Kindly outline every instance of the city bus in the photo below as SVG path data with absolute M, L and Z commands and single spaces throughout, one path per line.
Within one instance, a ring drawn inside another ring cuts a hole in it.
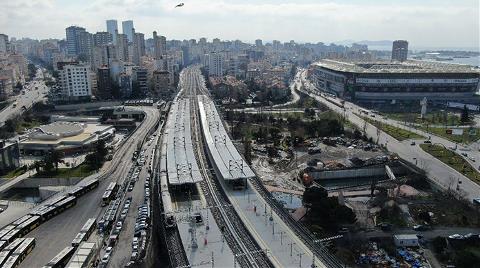
M 62 268 L 66 266 L 71 258 L 75 252 L 75 248 L 70 246 L 68 246 L 58 253 L 49 263 L 48 263 L 43 267 L 45 268 Z
M 111 182 L 108 186 L 102 197 L 103 205 L 104 206 L 108 205 L 110 202 L 110 201 L 114 199 L 118 190 L 119 186 L 116 182 Z

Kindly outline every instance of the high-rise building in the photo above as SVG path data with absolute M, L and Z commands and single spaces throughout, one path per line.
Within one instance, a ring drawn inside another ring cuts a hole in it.
M 122 21 L 122 33 L 126 35 L 127 35 L 128 41 L 129 42 L 133 42 L 134 35 L 133 37 L 132 31 L 134 28 L 133 22 L 132 20 Z
M 112 36 L 112 41 L 115 45 L 116 43 L 117 38 L 116 37 L 116 33 L 118 33 L 118 28 L 117 21 L 115 20 L 108 20 L 106 21 L 107 27 L 107 32 L 111 34 Z
M 208 59 L 208 72 L 210 76 L 223 76 L 223 58 L 222 54 L 218 53 L 210 53 Z
M 135 33 L 134 29 L 132 29 L 133 40 L 132 45 L 132 62 L 137 65 L 140 65 L 141 61 L 141 57 L 145 55 L 145 45 L 144 34 L 142 33 Z
M 159 59 L 162 58 L 163 55 L 166 55 L 166 37 L 164 36 L 158 36 L 156 31 L 153 32 L 154 48 L 154 57 L 155 59 Z
M 128 39 L 126 35 L 124 34 L 117 34 L 116 51 L 117 49 L 117 59 L 124 62 L 128 61 L 129 57 L 128 56 Z
M 105 45 L 113 42 L 113 36 L 111 33 L 107 32 L 98 32 L 93 35 L 94 45 L 97 46 Z
M 263 43 L 261 39 L 257 39 L 256 41 L 255 39 L 255 43 L 256 47 L 262 47 L 263 45 Z
M 119 92 L 122 98 L 127 98 L 131 96 L 132 92 L 132 79 L 131 75 L 128 74 L 124 72 L 125 73 L 121 73 L 118 78 Z
M 97 69 L 97 89 L 96 96 L 101 100 L 111 99 L 112 97 L 112 82 L 110 76 L 110 70 L 107 66 L 103 66 Z
M 64 100 L 69 100 L 90 99 L 92 94 L 92 86 L 90 78 L 90 67 L 86 64 L 81 64 L 77 62 L 59 62 L 57 64 L 59 72 L 59 79 L 61 87 L 61 98 Z
M 190 63 L 190 54 L 189 47 L 185 46 L 183 46 L 181 47 L 182 53 L 182 58 L 183 60 L 182 65 L 185 66 L 189 65 Z
M 66 33 L 67 51 L 67 55 L 72 56 L 76 56 L 81 53 L 80 52 L 80 34 L 86 32 L 84 28 L 75 26 L 71 26 L 67 28 L 66 29 Z
M 392 49 L 392 61 L 398 61 L 402 62 L 407 60 L 408 50 L 408 42 L 405 40 L 396 40 L 393 42 Z
M 0 53 L 7 53 L 9 50 L 9 42 L 8 35 L 2 34 L 0 34 Z
M 132 71 L 132 79 L 133 83 L 132 84 L 132 89 L 136 92 L 132 92 L 136 95 L 139 95 L 144 92 L 148 91 L 148 73 L 147 69 L 139 67 L 134 67 Z
M 167 71 L 160 71 L 156 70 L 158 71 L 154 71 L 152 76 L 154 93 L 158 96 L 166 96 L 168 92 L 170 83 L 170 73 Z
M 94 42 L 93 37 L 93 35 L 85 31 L 81 31 L 78 35 L 78 55 L 82 55 L 83 56 L 89 61 L 91 61 L 92 52 Z

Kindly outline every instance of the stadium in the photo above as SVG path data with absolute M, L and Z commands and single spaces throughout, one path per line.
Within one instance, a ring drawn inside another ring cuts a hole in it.
M 468 65 L 453 64 L 419 61 L 393 62 L 356 62 L 329 60 L 322 60 L 313 64 L 310 70 L 310 78 L 317 88 L 325 92 L 333 94 L 339 97 L 357 102 L 382 103 L 396 101 L 406 101 L 421 100 L 426 97 L 428 101 L 442 102 L 453 101 L 465 103 L 480 103 L 477 94 L 479 87 L 480 70 Z

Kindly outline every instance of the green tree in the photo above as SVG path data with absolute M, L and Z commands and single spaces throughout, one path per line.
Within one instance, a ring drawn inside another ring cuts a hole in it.
M 470 121 L 469 117 L 469 113 L 468 109 L 466 105 L 465 104 L 461 114 L 461 122 L 464 123 L 468 123 Z
M 250 166 L 252 163 L 252 147 L 250 139 L 246 138 L 245 137 L 243 142 L 244 144 L 244 152 L 245 160 Z
M 55 150 L 51 150 L 53 151 L 50 151 L 50 157 L 52 162 L 55 167 L 56 171 L 58 171 L 58 169 L 59 163 L 63 163 L 64 162 L 62 158 L 63 158 L 64 154 L 61 152 Z
M 327 230 L 335 231 L 343 224 L 353 224 L 356 220 L 355 213 L 349 208 L 338 203 L 338 199 L 335 197 L 329 197 L 328 193 L 325 189 L 318 187 L 309 187 L 304 191 L 303 200 L 304 205 L 308 210 L 307 215 L 307 219 L 313 223 L 318 225 Z
M 54 166 L 54 164 L 52 160 L 51 154 L 50 153 L 46 153 L 48 154 L 45 154 L 42 162 L 43 166 L 43 168 L 44 172 L 49 173 L 53 170 Z
M 443 252 L 443 250 L 447 247 L 447 243 L 445 238 L 440 236 L 437 236 L 432 240 L 432 244 L 434 252 L 439 253 Z

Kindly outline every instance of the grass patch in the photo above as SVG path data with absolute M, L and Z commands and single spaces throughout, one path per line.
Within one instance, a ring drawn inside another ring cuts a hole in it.
M 36 120 L 27 121 L 23 120 L 18 124 L 16 126 L 16 132 L 19 133 L 23 133 L 25 129 L 29 129 L 40 126 L 41 124 L 42 123 Z
M 96 172 L 96 171 L 86 164 L 80 164 L 80 165 L 74 168 L 59 168 L 58 170 L 54 170 L 50 172 L 41 172 L 34 175 L 31 177 L 38 178 L 43 178 L 47 177 L 52 178 L 61 178 L 78 177 L 82 178 L 90 175 Z
M 427 123 L 437 125 L 445 125 L 445 124 L 450 126 L 455 125 L 460 125 L 461 123 L 460 118 L 457 114 L 449 112 L 446 114 L 443 112 L 440 111 L 436 112 L 429 112 L 422 120 L 420 117 L 420 113 L 384 113 L 385 116 L 391 119 L 403 122 L 421 124 L 423 125 Z
M 480 222 L 480 214 L 475 209 L 471 207 L 468 201 L 464 200 L 459 200 L 451 195 L 444 193 L 435 192 L 423 202 L 413 202 L 408 205 L 410 213 L 417 223 L 421 223 L 425 222 L 430 225 L 435 226 L 444 226 L 467 227 L 478 227 Z M 433 213 L 433 218 L 428 215 L 429 211 Z
M 456 170 L 475 182 L 478 183 L 480 182 L 480 173 L 474 168 L 463 158 L 459 155 L 452 151 L 447 149 L 440 145 L 434 144 L 435 145 L 429 144 L 420 144 L 420 147 L 425 151 L 433 156 Z
M 361 117 L 369 123 L 373 125 L 381 130 L 399 141 L 401 141 L 409 139 L 424 139 L 426 138 L 422 136 L 413 132 L 400 128 L 393 126 L 374 120 L 367 117 Z
M 27 168 L 25 167 L 21 167 L 4 174 L 6 175 L 1 175 L 0 177 L 5 178 L 14 178 L 23 174 L 27 171 Z
M 420 126 L 419 129 L 434 134 L 434 135 L 442 137 L 453 142 L 460 143 L 464 143 L 468 144 L 476 141 L 480 139 L 480 128 L 465 128 L 463 134 L 464 135 L 455 135 L 447 134 L 446 131 L 447 129 L 443 127 L 429 127 L 427 130 L 427 126 Z M 470 131 L 474 132 L 474 135 L 470 135 Z

